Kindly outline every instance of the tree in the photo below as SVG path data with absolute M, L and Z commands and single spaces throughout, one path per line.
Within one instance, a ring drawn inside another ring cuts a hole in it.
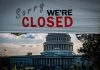
M 25 33 L 10 33 L 17 36 L 19 36 L 23 34 L 27 34 Z
M 92 63 L 95 67 L 97 70 L 100 70 L 100 34 L 76 34 L 77 39 L 81 41 L 83 44 L 83 48 L 82 46 L 79 50 L 78 48 L 78 52 L 83 53 L 82 55 L 83 59 L 83 60 L 87 60 L 92 62 Z

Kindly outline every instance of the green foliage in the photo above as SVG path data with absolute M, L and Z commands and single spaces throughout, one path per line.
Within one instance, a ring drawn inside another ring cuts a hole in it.
M 85 60 L 92 61 L 93 65 L 99 68 L 100 64 L 100 34 L 77 34 L 76 36 L 78 39 L 79 40 L 83 43 L 83 48 L 82 46 L 78 51 L 78 52 L 83 53 L 83 59 Z M 81 41 L 82 38 L 84 41 L 84 42 Z M 79 36 L 78 37 L 78 35 L 79 35 Z
M 17 36 L 19 36 L 23 34 L 27 34 L 25 33 L 10 33 Z

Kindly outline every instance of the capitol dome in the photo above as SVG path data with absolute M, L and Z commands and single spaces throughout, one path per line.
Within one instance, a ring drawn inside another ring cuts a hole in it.
M 44 52 L 40 53 L 43 55 L 48 55 L 46 56 L 52 55 L 53 56 L 57 55 L 66 56 L 72 55 L 73 47 L 73 42 L 72 44 L 71 39 L 70 35 L 69 35 L 65 33 L 49 33 L 46 38 L 46 42 L 44 44 Z

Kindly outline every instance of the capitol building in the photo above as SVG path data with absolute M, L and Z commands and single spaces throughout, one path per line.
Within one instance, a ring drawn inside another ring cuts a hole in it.
M 65 33 L 49 33 L 46 38 L 46 42 L 44 42 L 43 46 L 44 44 L 44 50 L 41 54 L 41 56 L 40 56 L 38 61 L 40 65 L 38 66 L 46 66 L 43 68 L 46 68 L 46 67 L 49 68 L 50 66 L 51 70 L 53 70 L 63 68 L 66 70 L 66 69 L 69 70 L 70 66 L 71 68 L 73 57 L 72 58 L 73 54 L 73 42 L 72 44 L 71 39 L 70 35 L 69 35 Z M 35 63 L 33 64 L 36 64 L 36 60 Z M 48 69 L 44 69 L 46 70 Z
M 71 38 L 69 34 L 63 33 L 48 33 L 48 35 L 46 37 L 46 42 L 43 43 L 43 45 L 44 51 L 40 53 L 42 54 L 40 55 L 31 55 L 31 53 L 27 54 L 29 55 L 23 56 L 14 56 L 4 57 L 0 58 L 0 62 L 1 64 L 0 68 L 1 68 L 0 70 L 3 68 L 7 68 L 7 70 L 14 70 L 15 67 L 18 70 L 22 69 L 23 70 L 71 70 L 71 68 L 74 62 L 76 62 L 81 63 L 81 59 L 80 61 L 81 56 L 79 55 L 77 55 L 73 54 L 73 43 L 71 42 Z M 3 64 L 5 63 L 5 65 L 1 65 Z

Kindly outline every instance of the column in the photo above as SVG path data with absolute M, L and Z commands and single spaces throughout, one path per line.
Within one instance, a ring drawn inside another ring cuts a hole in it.
M 59 48 L 59 44 L 58 43 L 57 48 Z
M 49 47 L 49 51 L 50 49 L 50 44 L 48 45 Z
M 49 43 L 49 50 L 51 50 L 51 47 Z
M 58 57 L 57 60 L 57 65 L 59 65 L 58 61 Z
M 55 57 L 55 65 L 57 65 L 57 62 Z
M 65 50 L 67 50 L 67 45 L 65 43 Z
M 65 43 L 64 50 L 66 50 L 66 45 Z
M 68 48 L 67 48 L 69 51 L 69 45 L 68 43 Z
M 52 44 L 50 44 L 51 49 L 52 51 Z
M 53 50 L 54 48 L 54 44 L 52 44 Z
M 64 45 L 63 43 L 61 46 L 63 51 Z
M 60 66 L 62 64 L 61 61 L 61 57 L 60 60 Z
M 69 50 L 71 50 L 71 47 L 69 43 Z
M 51 64 L 53 67 L 53 58 L 51 58 Z
M 49 43 L 48 45 L 48 51 L 49 49 Z
M 52 48 L 53 51 L 53 44 L 51 44 Z
M 58 58 L 58 65 L 60 65 L 60 58 Z
M 73 50 L 73 44 L 72 46 L 72 52 Z
M 50 58 L 48 58 L 49 63 L 48 63 L 50 67 Z
M 52 61 L 53 67 L 54 65 L 54 58 L 53 56 Z
M 45 60 L 47 66 L 47 57 Z
M 62 45 L 62 50 L 64 50 L 65 43 L 63 47 Z
M 52 50 L 54 50 L 53 45 L 52 43 Z
M 61 43 L 58 48 L 61 49 L 60 47 L 63 45 Z
M 48 51 L 48 45 L 46 46 L 47 48 Z
M 60 46 L 61 50 L 63 50 L 63 46 Z

